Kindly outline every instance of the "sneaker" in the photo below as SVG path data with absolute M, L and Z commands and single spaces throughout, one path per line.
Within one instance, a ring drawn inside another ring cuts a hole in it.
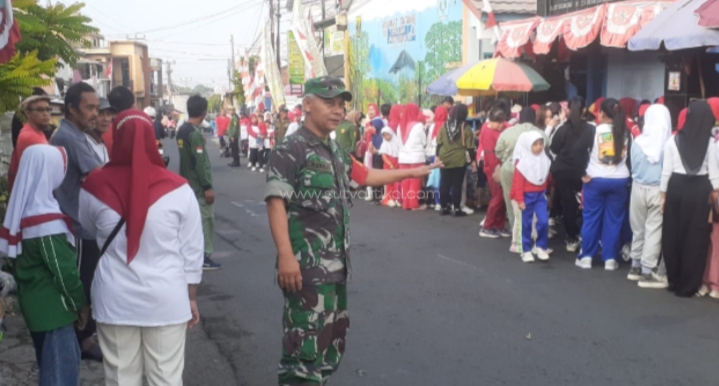
M 550 227 L 555 226 L 557 222 L 555 218 L 551 217 L 548 220 L 548 224 Z
M 702 285 L 702 286 L 695 295 L 695 297 L 703 297 L 709 294 L 710 291 L 706 285 Z
M 479 236 L 482 237 L 487 238 L 496 239 L 500 238 L 500 234 L 497 230 L 493 230 L 482 228 L 479 232 Z
M 645 275 L 641 275 L 641 277 L 638 282 L 638 287 L 648 289 L 664 289 L 668 288 L 669 284 L 666 276 L 659 275 L 653 272 Z
M 442 216 L 444 216 L 452 214 L 452 212 L 450 208 L 443 208 L 445 209 L 441 209 L 440 214 Z
M 398 206 L 398 203 L 394 200 L 390 200 L 387 205 L 388 207 L 393 208 Z
M 434 211 L 440 211 L 442 210 L 441 205 L 436 205 L 434 209 L 436 210 Z
M 631 244 L 627 243 L 628 244 L 624 244 L 621 250 L 620 254 L 624 261 L 628 261 L 627 262 L 631 260 Z
M 217 270 L 221 269 L 222 265 L 221 264 L 214 261 L 209 257 L 205 257 L 203 266 L 203 270 Z
M 452 214 L 453 217 L 466 217 L 467 215 L 467 213 L 461 210 L 455 210 Z
M 643 278 L 641 267 L 631 267 L 631 268 L 627 276 L 627 279 L 631 281 L 637 281 L 642 280 L 642 276 Z
M 537 248 L 537 256 L 539 260 L 546 261 L 550 259 L 550 256 L 548 251 L 543 249 Z
M 503 238 L 508 238 L 512 237 L 512 236 L 511 232 L 510 232 L 505 229 L 502 229 L 498 231 L 498 234 Z
M 566 248 L 567 252 L 574 253 L 576 253 L 578 250 L 580 246 L 580 242 L 577 240 L 570 240 L 566 241 Z
M 535 261 L 534 256 L 531 252 L 526 252 L 521 255 L 521 258 L 524 263 L 530 263 Z
M 719 299 L 719 291 L 715 290 L 712 290 L 709 294 L 708 296 L 714 299 Z
M 264 173 L 265 172 L 264 168 L 261 167 L 259 170 L 260 173 Z
M 614 259 L 610 259 L 605 262 L 605 270 L 610 271 L 612 271 L 618 269 L 619 266 L 617 261 Z
M 467 207 L 464 207 L 460 210 L 463 212 L 468 215 L 470 215 L 474 213 L 474 210 L 471 209 Z
M 578 259 L 575 261 L 575 265 L 580 268 L 585 269 L 591 269 L 592 267 L 592 258 L 590 257 L 583 257 L 585 258 Z
M 257 172 L 257 168 L 253 166 L 251 169 L 251 171 L 255 172 L 256 170 Z
M 556 227 L 550 226 L 548 229 L 548 238 L 554 238 L 558 233 L 558 231 L 554 228 Z

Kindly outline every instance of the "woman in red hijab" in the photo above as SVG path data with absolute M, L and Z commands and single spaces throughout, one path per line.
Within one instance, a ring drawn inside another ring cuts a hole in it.
M 80 193 L 80 221 L 84 229 L 94 235 L 104 252 L 98 265 L 92 285 L 93 313 L 104 358 L 104 370 L 107 384 L 142 384 L 143 372 L 151 384 L 182 384 L 186 329 L 198 324 L 200 317 L 195 300 L 196 288 L 202 277 L 204 245 L 200 211 L 196 196 L 186 180 L 166 169 L 157 148 L 151 119 L 139 110 L 127 110 L 116 118 L 112 160 L 107 165 L 88 176 Z
M 412 103 L 405 105 L 401 123 L 398 128 L 402 145 L 399 154 L 399 163 L 400 169 L 412 169 L 424 165 L 426 161 L 425 153 L 426 141 L 426 135 L 424 129 L 424 117 L 418 105 Z M 419 201 L 422 180 L 419 178 L 410 178 L 402 181 L 402 207 L 406 210 L 421 210 L 426 209 L 426 206 L 420 206 Z
M 396 133 L 404 112 L 404 106 L 397 104 L 397 105 L 392 106 L 388 119 L 388 126 Z
M 676 129 L 673 133 L 674 134 L 675 134 L 683 129 L 687 120 L 688 108 L 683 108 L 680 112 L 678 116 L 678 121 Z

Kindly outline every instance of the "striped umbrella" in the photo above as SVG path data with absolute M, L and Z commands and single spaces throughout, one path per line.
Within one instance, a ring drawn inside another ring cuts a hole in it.
M 468 96 L 489 95 L 494 95 L 500 92 L 519 92 L 542 91 L 548 90 L 550 86 L 543 77 L 530 67 L 522 63 L 514 62 L 501 58 L 494 58 L 479 62 L 468 70 L 461 76 L 457 79 L 456 84 L 459 90 L 459 94 Z

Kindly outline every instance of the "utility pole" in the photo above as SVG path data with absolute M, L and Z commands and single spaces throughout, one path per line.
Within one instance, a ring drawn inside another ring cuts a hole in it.
M 281 50 L 280 35 L 280 25 L 281 11 L 280 0 L 277 0 L 277 10 L 276 43 L 276 50 L 275 48 L 276 58 L 277 64 L 281 72 L 280 50 Z
M 269 0 L 269 12 L 270 12 L 269 16 L 271 25 L 270 24 L 271 38 L 270 42 L 271 41 L 274 46 L 275 41 L 274 20 L 275 15 L 274 14 L 274 2 L 273 0 Z
M 231 46 L 231 62 L 228 67 L 229 89 L 232 89 L 233 85 L 233 80 L 235 69 L 236 64 L 235 55 L 234 36 L 235 35 L 231 34 L 231 40 L 230 38 Z M 230 101 L 234 106 L 234 95 L 231 91 L 230 96 Z
M 168 93 L 170 98 L 171 98 L 173 94 L 172 89 L 172 73 L 173 71 L 171 66 L 173 61 L 169 60 L 167 62 L 167 69 L 166 69 L 168 81 Z M 172 103 L 171 99 L 169 103 Z

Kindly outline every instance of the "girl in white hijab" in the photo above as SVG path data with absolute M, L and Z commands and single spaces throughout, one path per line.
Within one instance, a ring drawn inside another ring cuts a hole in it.
M 35 145 L 26 149 L 22 156 L 0 235 L 0 251 L 14 260 L 14 275 L 17 282 L 19 305 L 34 343 L 41 385 L 57 384 L 72 385 L 79 384 L 80 348 L 75 334 L 74 323 L 79 320 L 78 329 L 84 330 L 89 310 L 86 306 L 86 299 L 78 273 L 74 239 L 69 223 L 69 218 L 62 213 L 52 192 L 62 184 L 66 171 L 67 157 L 64 149 L 48 145 Z
M 640 288 L 667 288 L 666 272 L 663 263 L 659 259 L 661 251 L 663 218 L 660 187 L 665 144 L 671 136 L 672 125 L 669 111 L 664 105 L 654 104 L 648 108 L 645 114 L 642 134 L 636 138 L 631 150 L 632 177 L 633 181 L 630 203 L 630 220 L 633 236 L 631 255 L 632 265 L 627 277 L 630 281 L 637 281 Z
M 521 240 L 516 247 L 521 256 L 523 262 L 534 262 L 533 249 L 540 260 L 549 260 L 548 243 L 548 215 L 546 195 L 547 183 L 551 161 L 544 150 L 544 137 L 541 132 L 533 130 L 520 135 L 515 148 L 513 158 L 516 164 L 510 197 L 516 203 L 518 208 L 522 211 L 521 218 L 517 217 L 518 223 L 514 225 L 521 233 Z M 534 250 L 532 246 L 532 222 L 535 216 L 537 237 Z
M 378 153 L 382 155 L 384 169 L 399 169 L 399 164 L 398 159 L 401 146 L 400 140 L 392 129 L 388 127 L 384 127 L 381 131 L 383 142 L 378 152 Z M 381 204 L 391 207 L 396 207 L 400 205 L 398 201 L 400 197 L 399 187 L 399 183 L 393 183 L 385 186 L 385 194 Z

